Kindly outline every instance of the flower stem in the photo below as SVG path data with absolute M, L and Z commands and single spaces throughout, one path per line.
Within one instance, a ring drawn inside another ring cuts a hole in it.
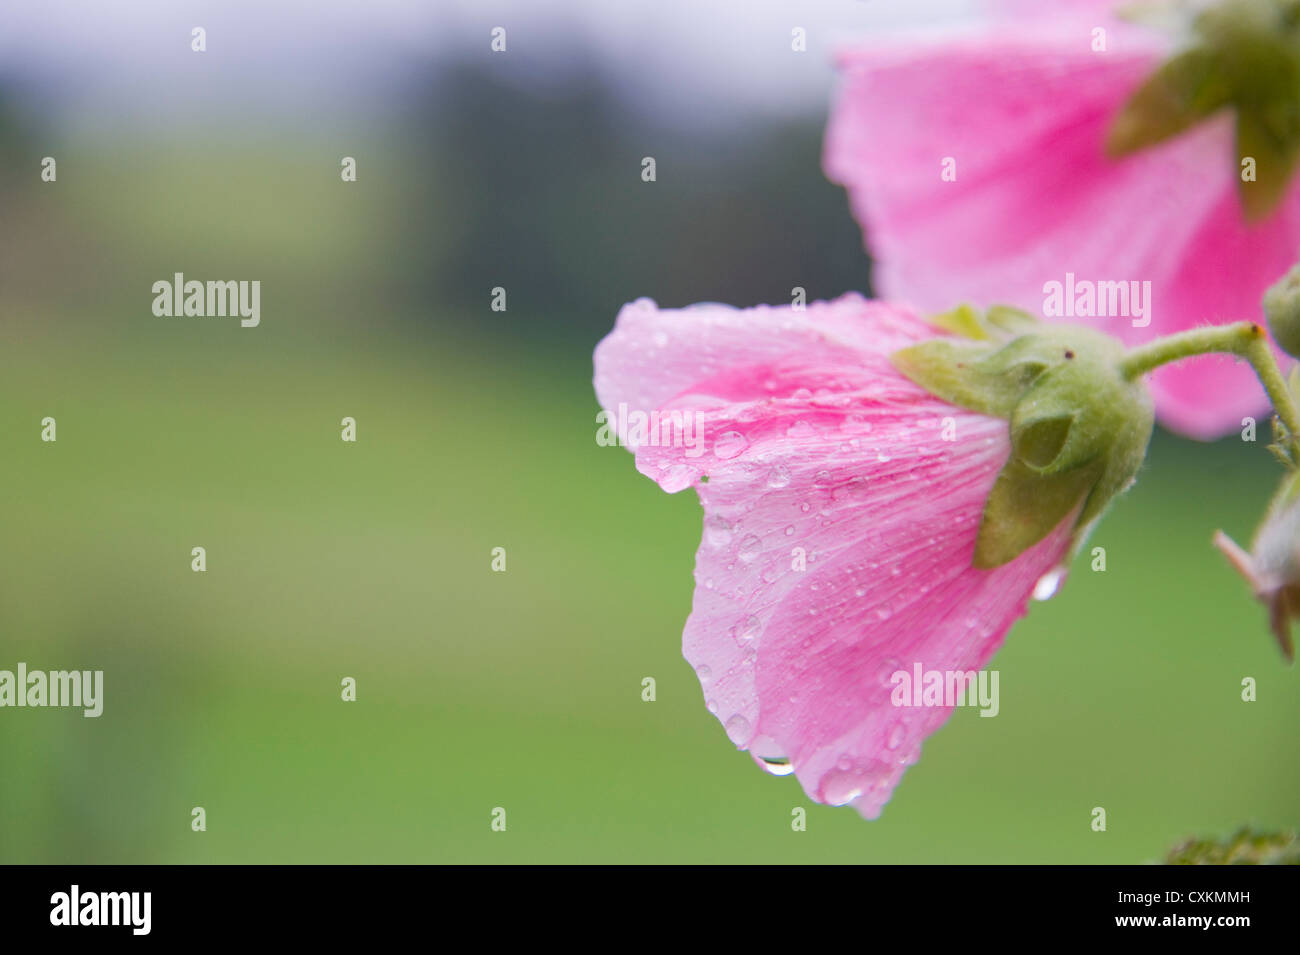
M 1164 364 L 1193 356 L 1211 353 L 1228 353 L 1244 358 L 1251 364 L 1273 405 L 1275 411 L 1290 435 L 1300 435 L 1300 414 L 1279 369 L 1263 329 L 1254 322 L 1241 322 L 1228 325 L 1203 327 L 1168 336 L 1128 351 L 1119 368 L 1126 379 L 1132 380 Z

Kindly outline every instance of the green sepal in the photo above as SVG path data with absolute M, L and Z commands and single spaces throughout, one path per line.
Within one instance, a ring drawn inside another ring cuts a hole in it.
M 1162 64 L 1133 94 L 1114 119 L 1107 135 L 1106 152 L 1112 158 L 1122 157 L 1162 142 L 1182 133 L 1229 103 L 1232 90 L 1217 52 L 1203 47 L 1197 47 L 1179 54 Z
M 967 304 L 962 304 L 951 310 L 929 316 L 927 320 L 935 326 L 960 338 L 988 342 L 1004 342 L 1017 335 L 1031 332 L 1041 325 L 1041 321 L 1023 310 L 1004 305 L 994 305 L 982 312 Z
M 981 363 L 995 352 L 995 346 L 946 338 L 936 338 L 901 350 L 891 356 L 892 362 L 901 373 L 931 393 L 952 404 L 995 417 L 1007 417 L 1019 396 L 1019 389 L 985 370 Z
M 1002 469 L 985 504 L 974 552 L 973 567 L 990 569 L 1007 563 L 1044 538 L 1075 510 L 1096 481 L 1098 468 L 1082 468 L 1044 476 L 1013 456 Z
M 963 304 L 951 310 L 927 317 L 929 322 L 939 328 L 961 338 L 984 341 L 990 339 L 979 314 L 971 305 Z
M 1239 165 L 1247 157 L 1253 158 L 1255 165 L 1255 181 L 1246 181 L 1238 177 L 1239 194 L 1246 221 L 1252 223 L 1261 221 L 1279 205 L 1285 196 L 1300 159 L 1300 116 L 1295 113 L 1300 104 L 1277 102 L 1258 109 L 1239 109 L 1236 126 L 1236 147 Z

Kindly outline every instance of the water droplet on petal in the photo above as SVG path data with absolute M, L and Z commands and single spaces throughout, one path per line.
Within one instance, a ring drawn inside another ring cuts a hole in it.
M 658 347 L 663 347 L 667 345 L 669 341 L 668 335 L 662 331 L 656 331 L 652 337 L 653 343 Z
M 706 706 L 707 710 L 711 713 L 716 713 L 718 708 L 718 704 L 714 700 L 710 699 L 706 701 Z
M 741 714 L 735 714 L 726 721 L 725 730 L 730 740 L 738 745 L 745 743 L 750 735 L 750 725 L 747 719 Z
M 1050 599 L 1056 594 L 1065 575 L 1065 568 L 1059 566 L 1049 571 L 1039 578 L 1033 589 L 1033 599 L 1040 601 L 1045 601 Z
M 741 542 L 738 553 L 739 559 L 746 563 L 752 562 L 762 551 L 762 543 L 759 537 L 755 535 L 747 535 Z
M 797 421 L 786 430 L 787 437 L 796 438 L 810 437 L 816 435 L 816 428 L 808 422 L 804 421 Z
M 737 431 L 728 431 L 719 436 L 714 443 L 714 456 L 720 459 L 728 459 L 736 457 L 747 447 L 748 442 L 744 435 Z
M 896 750 L 900 747 L 906 736 L 906 727 L 903 722 L 898 721 L 889 729 L 886 741 L 887 748 L 892 751 Z
M 794 773 L 794 768 L 788 757 L 773 757 L 764 756 L 760 757 L 755 757 L 756 762 L 766 771 L 775 776 L 786 776 Z
M 720 516 L 715 515 L 705 522 L 705 538 L 711 547 L 721 547 L 728 543 L 732 535 L 733 526 L 730 522 Z
M 791 478 L 788 468 L 783 465 L 775 465 L 768 474 L 767 483 L 770 488 L 782 488 L 789 485 Z
M 795 529 L 793 525 L 788 525 L 785 531 L 786 536 L 790 536 L 795 533 Z
M 826 803 L 832 806 L 842 806 L 850 803 L 862 795 L 864 787 L 864 783 L 860 777 L 850 769 L 841 769 L 837 768 L 822 779 L 822 794 Z
M 701 682 L 708 682 L 712 677 L 711 668 L 706 665 L 701 665 L 696 668 L 697 676 Z
M 745 618 L 736 625 L 734 632 L 736 639 L 743 644 L 753 640 L 762 633 L 762 622 L 757 616 L 751 615 Z

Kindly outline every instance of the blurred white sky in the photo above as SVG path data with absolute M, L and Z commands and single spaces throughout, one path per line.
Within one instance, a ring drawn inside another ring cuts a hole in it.
M 205 109 L 291 112 L 305 103 L 375 101 L 375 88 L 397 83 L 419 65 L 443 60 L 498 56 L 490 64 L 529 84 L 560 81 L 574 65 L 594 60 L 609 70 L 610 82 L 644 105 L 673 119 L 696 120 L 762 112 L 792 113 L 825 106 L 832 79 L 831 52 L 856 38 L 899 30 L 959 28 L 972 21 L 978 0 L 421 0 L 139 0 L 106 4 L 92 0 L 0 0 L 0 78 L 36 87 L 60 107 L 57 112 L 135 124 Z M 509 50 L 504 56 L 489 51 L 491 28 L 506 27 Z M 207 30 L 207 53 L 190 51 L 190 30 L 197 25 Z M 791 52 L 791 29 L 807 30 L 808 52 Z

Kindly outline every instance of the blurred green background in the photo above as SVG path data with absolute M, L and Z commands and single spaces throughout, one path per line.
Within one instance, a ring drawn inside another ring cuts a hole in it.
M 333 124 L 203 126 L 152 133 L 54 130 L 14 91 L 0 105 L 0 434 L 6 500 L 0 518 L 0 667 L 103 669 L 106 705 L 99 720 L 68 710 L 0 710 L 0 862 L 1149 862 L 1182 837 L 1297 824 L 1300 687 L 1265 630 L 1264 612 L 1208 542 L 1218 526 L 1246 542 L 1278 473 L 1260 444 L 1198 445 L 1159 434 L 1137 488 L 1119 503 L 1091 542 L 1108 550 L 1105 574 L 1080 561 L 1057 599 L 1033 606 L 999 655 L 1001 714 L 991 721 L 963 709 L 928 744 L 877 822 L 810 802 L 793 779 L 768 777 L 729 744 L 679 651 L 701 518 L 694 494 L 665 495 L 636 472 L 626 451 L 596 446 L 590 354 L 623 302 L 647 294 L 662 303 L 787 301 L 796 284 L 818 299 L 869 286 L 869 268 L 843 195 L 820 176 L 821 116 L 732 130 L 683 132 L 629 116 L 591 74 L 543 94 L 461 67 L 411 86 L 396 117 L 349 113 Z M 199 279 L 260 279 L 263 322 L 153 317 L 151 284 L 178 271 Z M 38 180 L 42 156 L 58 158 L 58 183 Z M 339 159 L 357 157 L 359 182 L 340 182 Z M 640 181 L 641 156 L 657 156 L 658 182 Z M 356 417 L 358 443 L 339 441 L 341 417 Z M 57 417 L 58 443 L 40 442 L 40 420 Z M 790 831 L 793 806 L 808 807 L 807 832 Z M 506 547 L 508 572 L 490 572 L 490 550 Z M 190 549 L 207 548 L 208 572 L 192 573 Z M 340 702 L 342 677 L 357 679 L 358 702 Z M 1090 830 L 1092 807 L 1108 810 L 1108 832 Z M 1244 676 L 1258 680 L 1258 702 L 1240 701 Z M 488 307 L 496 285 L 508 289 L 508 312 Z M 206 808 L 207 832 L 190 831 L 193 806 Z M 489 829 L 496 806 L 508 810 L 506 833 Z M 657 679 L 657 701 L 641 702 L 644 676 Z

